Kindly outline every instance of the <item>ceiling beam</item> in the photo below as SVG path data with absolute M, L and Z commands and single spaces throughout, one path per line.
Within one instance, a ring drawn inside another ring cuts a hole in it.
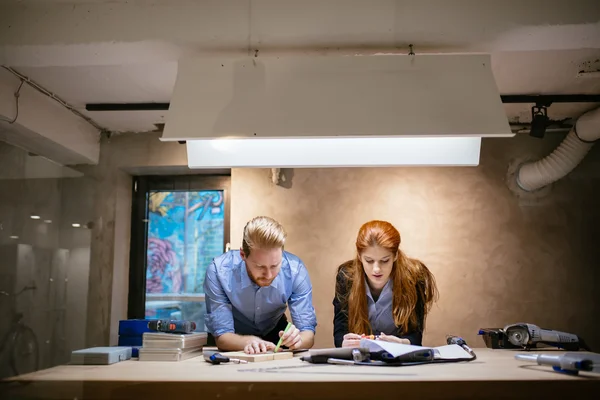
M 55 100 L 42 93 L 20 79 L 6 69 L 0 68 L 0 139 L 28 151 L 48 158 L 63 165 L 84 164 L 97 164 L 99 160 L 100 144 L 100 131 L 84 119 L 76 115 Z
M 86 104 L 86 111 L 161 111 L 169 109 L 170 103 L 93 103 L 89 104 Z
M 544 104 L 547 106 L 553 103 L 593 103 L 600 102 L 600 95 L 580 94 L 568 94 L 564 95 L 556 94 L 551 95 L 502 95 L 501 98 L 503 103 L 523 103 Z
M 414 52 L 483 52 L 600 49 L 600 10 L 597 0 L 572 0 L 568 2 L 556 0 L 505 0 L 501 2 L 486 2 L 467 0 L 433 0 L 425 2 L 420 0 L 316 0 L 231 0 L 184 1 L 174 7 L 171 1 L 138 2 L 116 0 L 110 1 L 73 3 L 59 2 L 3 2 L 0 6 L 0 64 L 18 67 L 109 65 L 175 61 L 189 54 L 247 54 L 257 49 L 263 54 L 372 54 L 380 52 L 408 52 L 408 43 L 414 43 Z
M 501 95 L 501 99 L 503 103 L 530 103 L 535 104 L 540 103 L 544 104 L 559 103 L 600 103 L 600 95 L 576 94 L 561 95 L 557 94 L 555 95 Z M 86 110 L 95 112 L 120 111 L 160 111 L 169 110 L 170 103 L 91 103 L 86 105 Z

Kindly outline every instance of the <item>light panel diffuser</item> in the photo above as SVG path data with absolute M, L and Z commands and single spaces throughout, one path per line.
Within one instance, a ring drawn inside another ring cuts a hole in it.
M 252 167 L 265 168 L 337 167 L 434 166 L 477 166 L 479 161 L 481 137 L 441 137 L 439 138 L 365 138 L 261 139 L 238 139 L 192 140 L 187 142 L 188 164 L 191 169 L 232 168 Z

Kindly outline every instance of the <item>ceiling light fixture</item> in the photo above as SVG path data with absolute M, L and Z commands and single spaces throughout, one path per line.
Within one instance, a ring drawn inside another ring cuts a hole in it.
M 76 228 L 80 228 L 81 226 L 82 225 L 78 223 L 74 223 L 73 222 L 72 227 Z
M 34 220 L 39 220 L 41 217 L 38 215 L 31 215 L 30 218 Z
M 304 139 L 226 139 L 189 141 L 187 147 L 189 168 L 241 168 L 245 167 L 270 168 L 284 165 L 291 168 L 312 167 L 353 167 L 376 166 L 383 167 L 401 164 L 407 166 L 476 166 L 479 162 L 481 137 L 457 137 L 455 138 L 352 138 L 336 139 L 326 138 Z
M 10 236 L 10 239 L 17 240 L 15 239 L 19 239 L 19 236 Z
M 169 109 L 169 114 L 161 141 L 186 141 L 189 168 L 248 166 L 294 167 L 339 166 L 458 165 L 478 165 L 479 153 L 475 162 L 456 156 L 465 152 L 457 150 L 458 143 L 479 146 L 481 137 L 513 137 L 493 75 L 490 55 L 425 54 L 413 55 L 256 57 L 241 58 L 227 57 L 196 57 L 179 60 L 177 79 Z M 238 156 L 225 157 L 235 149 L 241 155 L 243 146 L 255 160 Z M 452 154 L 442 150 L 452 142 Z M 423 154 L 411 154 L 410 149 L 416 149 Z M 446 139 L 437 145 L 434 138 Z M 419 144 L 417 139 L 428 139 Z M 301 148 L 301 153 L 291 152 Z

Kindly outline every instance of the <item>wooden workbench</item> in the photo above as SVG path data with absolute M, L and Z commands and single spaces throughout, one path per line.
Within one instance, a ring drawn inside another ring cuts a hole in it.
M 11 379 L 2 383 L 0 399 L 26 398 L 31 399 L 206 399 L 210 398 L 229 399 L 293 399 L 326 398 L 330 399 L 385 398 L 453 399 L 458 398 L 515 398 L 540 399 L 580 397 L 589 394 L 594 399 L 600 392 L 600 374 L 583 374 L 571 376 L 554 372 L 551 368 L 514 360 L 515 351 L 505 350 L 475 349 L 479 359 L 470 362 L 394 367 L 346 366 L 336 365 L 315 365 L 300 361 L 298 353 L 294 359 L 256 363 L 211 365 L 199 357 L 180 362 L 146 362 L 131 360 L 107 366 L 60 366 Z

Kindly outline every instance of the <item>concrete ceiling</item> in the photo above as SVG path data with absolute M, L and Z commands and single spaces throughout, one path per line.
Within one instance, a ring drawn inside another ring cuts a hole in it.
M 579 72 L 600 71 L 600 4 L 598 0 L 546 1 L 408 0 L 327 0 L 289 1 L 285 0 L 177 1 L 156 0 L 124 1 L 0 0 L 0 63 L 12 67 L 60 97 L 105 128 L 115 131 L 151 131 L 168 117 L 168 111 L 87 112 L 86 103 L 130 103 L 169 102 L 177 74 L 177 59 L 188 54 L 253 54 L 257 48 L 261 54 L 354 54 L 407 53 L 409 43 L 413 43 L 415 52 L 483 52 L 492 54 L 493 69 L 501 94 L 600 94 L 600 77 Z M 575 117 L 598 104 L 554 104 L 548 111 L 552 119 Z M 507 115 L 511 120 L 530 121 L 530 104 L 506 104 Z

